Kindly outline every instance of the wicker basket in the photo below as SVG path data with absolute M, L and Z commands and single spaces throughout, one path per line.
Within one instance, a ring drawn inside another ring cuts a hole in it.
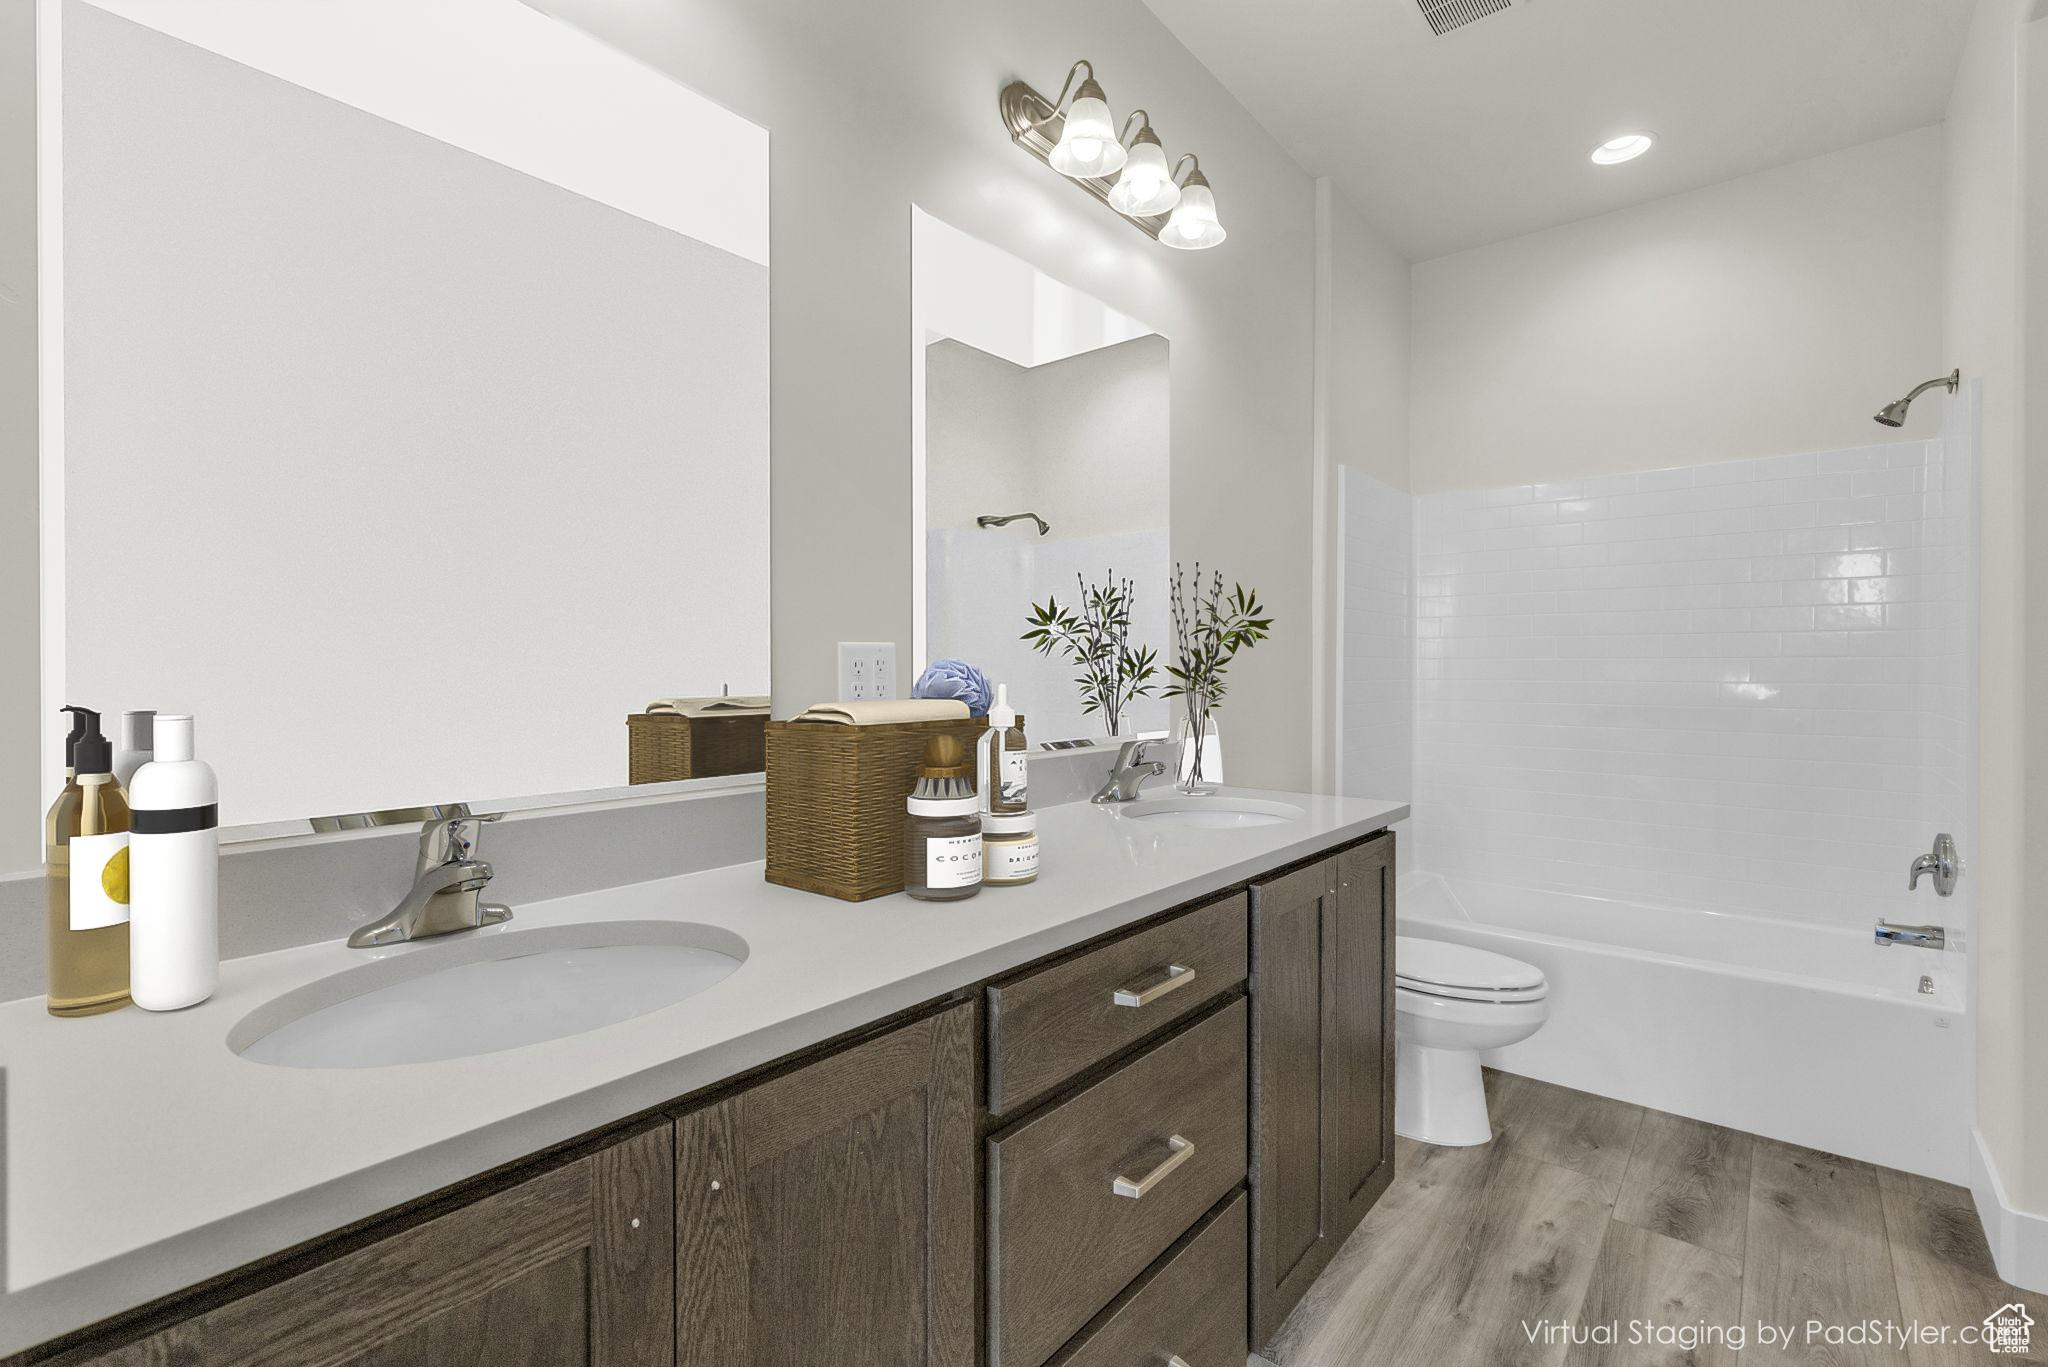
M 766 726 L 766 877 L 769 882 L 856 902 L 901 891 L 904 886 L 905 801 L 915 784 L 916 771 L 928 742 L 936 735 L 955 735 L 970 749 L 987 724 L 982 717 L 866 727 L 773 721 Z
M 646 713 L 629 715 L 629 783 L 640 784 L 758 772 L 764 768 L 764 716 L 700 717 Z

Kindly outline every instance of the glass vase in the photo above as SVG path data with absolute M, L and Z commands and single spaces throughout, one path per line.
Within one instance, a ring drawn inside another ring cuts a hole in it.
M 1196 796 L 1213 794 L 1217 790 L 1205 780 L 1205 763 L 1214 731 L 1214 719 L 1207 695 L 1200 693 L 1182 694 L 1182 709 L 1179 719 L 1180 755 L 1176 790 L 1185 795 Z

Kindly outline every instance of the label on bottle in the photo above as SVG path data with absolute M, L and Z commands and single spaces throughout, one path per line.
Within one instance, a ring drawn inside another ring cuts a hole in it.
M 69 929 L 76 931 L 99 929 L 129 922 L 129 834 L 124 833 L 75 836 L 69 840 Z
M 983 874 L 983 840 L 979 833 L 970 835 L 927 838 L 925 843 L 926 887 L 933 889 L 949 889 L 980 885 Z
M 993 883 L 1025 881 L 1036 876 L 1039 865 L 1039 843 L 1035 837 L 1027 840 L 991 840 L 986 843 L 986 881 Z
M 1026 751 L 1005 749 L 1002 753 L 1000 768 L 999 790 L 1001 802 L 1007 809 L 1022 809 L 1028 805 L 1027 756 Z

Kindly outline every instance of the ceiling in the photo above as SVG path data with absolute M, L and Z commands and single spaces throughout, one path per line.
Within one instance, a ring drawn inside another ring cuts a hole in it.
M 1326 176 L 1412 260 L 1428 259 L 1939 122 L 1944 112 L 1973 3 L 1962 0 L 1515 0 L 1513 7 L 1437 38 L 1413 0 L 1145 0 L 1148 5 L 1308 171 Z M 1659 141 L 1649 154 L 1620 166 L 1594 167 L 1587 153 L 1611 135 L 1650 130 Z

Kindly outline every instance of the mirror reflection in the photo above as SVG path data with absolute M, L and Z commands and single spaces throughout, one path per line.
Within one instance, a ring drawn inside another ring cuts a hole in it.
M 110 733 L 130 708 L 195 714 L 200 752 L 221 774 L 223 826 L 290 831 L 332 814 L 463 801 L 479 808 L 684 775 L 626 723 L 656 699 L 680 699 L 671 726 L 707 713 L 730 760 L 732 714 L 764 713 L 768 680 L 768 134 L 624 55 L 521 5 L 455 3 L 434 17 L 379 0 L 359 7 L 292 7 L 288 23 L 253 7 L 199 19 L 75 6 L 66 18 L 61 262 L 54 272 L 63 339 L 45 390 L 65 416 L 59 440 L 43 445 L 42 621 L 6 624 L 9 649 L 42 650 L 45 710 L 73 701 L 104 712 Z M 38 812 L 62 780 L 61 719 L 40 716 L 41 772 L 6 773 L 10 811 Z M 5 870 L 37 862 L 35 826 L 11 821 Z
M 917 352 L 914 423 L 921 491 L 917 508 L 923 552 L 922 659 L 963 659 L 1008 689 L 1037 742 L 1164 731 L 1168 713 L 1164 698 L 1133 698 L 1112 727 L 1100 690 L 1076 682 L 1087 670 L 1056 642 L 1041 651 L 1024 637 L 1046 603 L 1080 616 L 1089 598 L 1105 591 L 1127 605 L 1129 644 L 1163 647 L 1168 638 L 1169 526 L 1169 344 L 1157 331 L 1017 258 L 920 211 L 913 211 L 913 316 Z

